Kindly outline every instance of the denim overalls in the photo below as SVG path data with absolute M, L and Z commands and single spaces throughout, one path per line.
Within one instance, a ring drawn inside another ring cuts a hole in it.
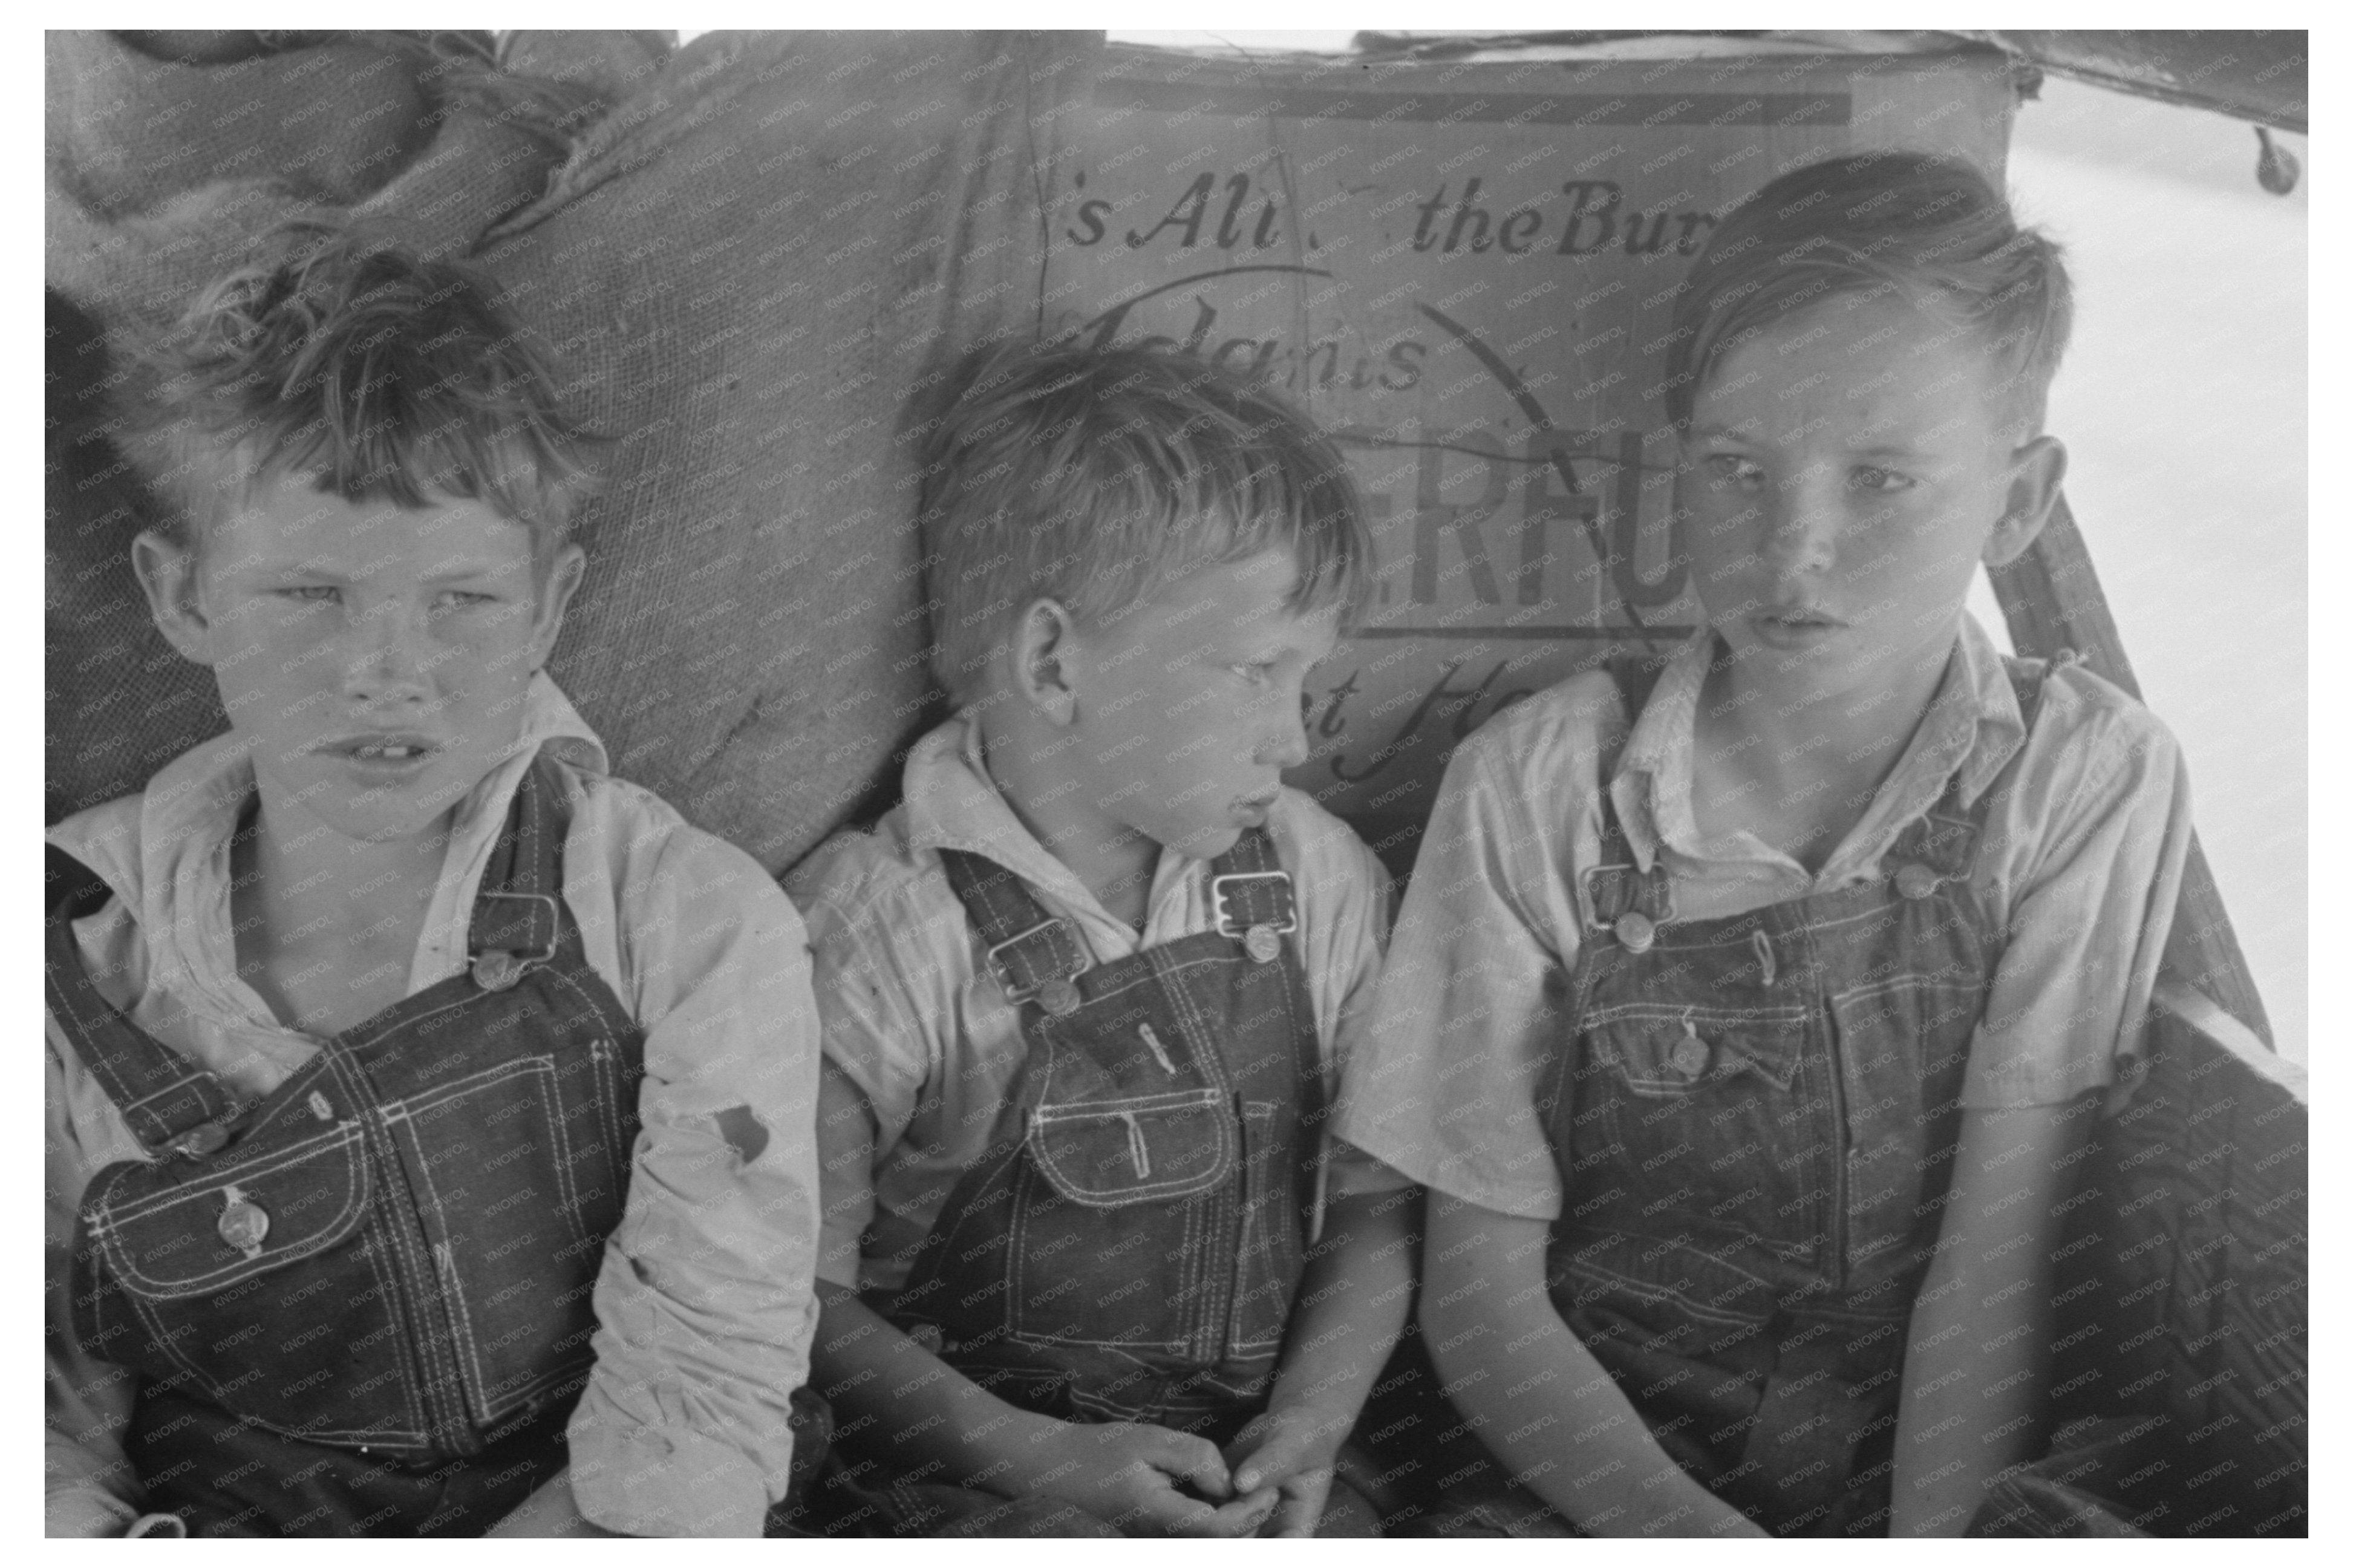
M 1290 882 L 1262 832 L 1251 831 L 1210 867 L 1218 927 L 1097 966 L 1069 923 L 1048 916 L 1012 873 L 979 856 L 943 850 L 948 877 L 988 953 L 987 966 L 1019 1009 L 1026 1053 L 985 1153 L 961 1175 L 888 1312 L 976 1382 L 1026 1409 L 1070 1420 L 1150 1422 L 1226 1439 L 1265 1404 L 1303 1263 L 1303 1229 L 1314 1200 L 1314 1146 L 1324 1089 L 1309 992 L 1287 933 L 1295 927 Z
M 90 1353 L 135 1369 L 142 1385 L 126 1450 L 156 1510 L 178 1512 L 195 1534 L 477 1534 L 565 1464 L 564 1426 L 592 1361 L 592 1290 L 627 1192 L 641 1067 L 641 1032 L 587 962 L 562 892 L 563 786 L 543 758 L 524 776 L 470 915 L 470 967 L 335 1036 L 269 1096 L 240 1106 L 219 1079 L 148 1036 L 105 1001 L 85 974 L 66 910 L 48 926 L 47 1000 L 73 1044 L 153 1159 L 113 1163 L 92 1179 L 81 1204 L 73 1266 L 73 1330 Z
M 1718 919 L 1678 921 L 1664 866 L 1638 870 L 1606 791 L 1600 863 L 1584 877 L 1584 939 L 1571 977 L 1574 1030 L 1538 1099 L 1565 1188 L 1564 1211 L 1552 1230 L 1547 1278 L 1561 1318 L 1611 1373 L 1671 1457 L 1721 1496 L 1779 1534 L 1883 1533 L 1907 1327 L 1950 1181 L 1966 1058 L 2002 943 L 1968 881 L 1990 805 L 2010 785 L 2011 768 L 1967 811 L 1950 785 L 1926 816 L 1905 828 L 1883 861 L 1883 878 Z M 2031 729 L 2042 668 L 2020 664 L 2010 677 Z M 1640 714 L 1649 682 L 1615 670 L 1630 717 Z

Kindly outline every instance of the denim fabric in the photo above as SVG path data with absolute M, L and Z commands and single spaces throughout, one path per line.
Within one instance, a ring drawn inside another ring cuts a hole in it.
M 1968 880 L 1978 833 L 2000 782 L 1965 813 L 1950 792 L 1898 836 L 1876 880 L 1721 919 L 1609 926 L 1609 914 L 1651 905 L 1607 884 L 1639 877 L 1613 817 L 1604 866 L 1588 887 L 1596 909 L 1570 982 L 1576 1031 L 1538 1099 L 1567 1197 L 1547 1257 L 1551 1293 L 1564 1320 L 1612 1374 L 1671 1457 L 1726 1499 L 1780 1534 L 1883 1533 L 1907 1322 L 1948 1188 L 1968 1052 L 1989 985 L 2000 941 Z
M 529 954 L 518 980 L 482 965 L 410 997 L 336 1037 L 271 1094 L 243 1108 L 225 1146 L 206 1155 L 121 1162 L 100 1172 L 85 1194 L 74 1264 L 75 1332 L 88 1350 L 140 1373 L 142 1404 L 127 1449 L 158 1508 L 189 1510 L 194 1531 L 410 1534 L 445 1521 L 446 1488 L 319 1484 L 319 1478 L 377 1471 L 459 1474 L 470 1459 L 503 1471 L 498 1495 L 517 1500 L 547 1468 L 541 1448 L 519 1456 L 506 1438 L 529 1430 L 555 1445 L 592 1361 L 592 1288 L 627 1193 L 643 1041 L 636 1023 L 584 959 L 578 928 L 560 898 L 561 790 L 542 767 L 527 775 L 475 910 L 477 952 Z M 50 1000 L 82 1050 L 132 1062 L 171 1054 L 104 1002 L 81 970 L 69 939 L 51 972 Z
M 1134 1421 L 1229 1432 L 1265 1404 L 1302 1266 L 1302 1217 L 1313 1193 L 1302 1154 L 1314 1139 L 1302 1117 L 1319 1099 L 1320 1066 L 1311 1004 L 1292 940 L 1262 945 L 1263 959 L 1233 935 L 1212 930 L 1075 973 L 1077 1006 L 1056 1014 L 1032 998 L 1021 1008 L 1027 1054 L 985 1153 L 959 1180 L 889 1311 L 913 1332 L 938 1332 L 941 1356 L 980 1384 L 1026 1409 L 1072 1420 Z M 965 894 L 977 930 L 1036 930 L 1043 912 L 980 908 Z M 1272 856 L 1257 834 L 1217 870 L 1255 874 L 1253 855 Z M 1029 897 L 1009 876 L 995 882 L 998 899 Z

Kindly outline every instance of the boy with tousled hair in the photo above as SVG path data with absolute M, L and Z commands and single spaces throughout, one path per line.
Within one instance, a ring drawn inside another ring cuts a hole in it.
M 2147 710 L 2076 663 L 2004 660 L 1963 607 L 1973 570 L 2016 559 L 2051 514 L 2065 453 L 2041 428 L 2046 390 L 2068 332 L 2069 293 L 2057 252 L 1970 166 L 1916 153 L 1847 156 L 1786 173 L 1728 213 L 1677 294 L 1666 393 L 1679 443 L 1676 532 L 1708 623 L 1668 660 L 1577 676 L 1497 717 L 1456 753 L 1436 805 L 1337 1130 L 1430 1190 L 1423 1326 L 1459 1409 L 1516 1483 L 1457 1487 L 1444 1528 L 1466 1531 L 1721 1534 L 1960 1533 L 1998 1471 L 2039 1452 L 2059 1193 L 2106 1088 L 2127 1081 L 2188 852 L 2188 791 L 2174 741 Z
M 1335 1457 L 1409 1309 L 1414 1192 L 1369 1162 L 1329 1160 L 1322 1123 L 1375 981 L 1388 912 L 1384 874 L 1355 834 L 1280 779 L 1307 758 L 1302 685 L 1370 579 L 1369 541 L 1339 454 L 1291 408 L 1237 376 L 1168 351 L 1011 346 L 968 355 L 915 431 L 935 672 L 958 710 L 910 750 L 901 803 L 871 832 L 841 835 L 790 880 L 809 921 L 825 1034 L 819 1118 L 825 1223 L 813 1383 L 835 1404 L 851 1453 L 905 1533 L 1373 1533 L 1366 1507 L 1332 1479 Z
M 47 940 L 47 1522 L 50 1534 L 479 1534 L 487 1531 L 758 1535 L 792 1468 L 789 1413 L 813 1321 L 815 1024 L 800 920 L 758 864 L 608 772 L 600 744 L 543 671 L 585 561 L 566 529 L 590 479 L 543 363 L 478 274 L 359 234 L 300 226 L 270 235 L 153 349 L 125 434 L 166 521 L 133 542 L 133 560 L 162 635 L 216 674 L 230 729 L 164 766 L 144 790 L 57 824 Z

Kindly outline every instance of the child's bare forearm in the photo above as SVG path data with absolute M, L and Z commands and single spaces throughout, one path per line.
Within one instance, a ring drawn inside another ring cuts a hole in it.
M 1694 1479 L 1663 1450 L 1607 1371 L 1562 1320 L 1550 1299 L 1543 1268 L 1547 1225 L 1432 1197 L 1421 1321 L 1435 1364 L 1453 1401 L 1497 1458 L 1544 1500 L 1592 1533 L 1616 1536 L 1758 1534 L 1755 1525 Z
M 2037 1433 L 2048 1331 L 2041 1312 L 2004 1309 L 2047 1298 L 2048 1287 L 2029 1277 L 1957 1266 L 1932 1271 L 1915 1311 L 1894 1471 L 1893 1533 L 1905 1536 L 1957 1534 L 1968 1526 L 1989 1482 L 2005 1467 L 2021 1459 Z
M 1419 1190 L 1345 1196 L 1331 1200 L 1323 1234 L 1303 1273 L 1270 1408 L 1278 1411 L 1304 1410 L 1333 1425 L 1325 1452 L 1336 1452 L 1394 1347 L 1411 1307 L 1420 1200 Z
M 828 1281 L 818 1281 L 820 1317 L 811 1361 L 811 1383 L 834 1408 L 838 1436 L 860 1435 L 862 1444 L 888 1446 L 895 1471 L 934 1476 L 943 1482 L 987 1484 L 1003 1491 L 1027 1491 L 1034 1481 L 1028 1466 L 1039 1435 L 1062 1424 L 1018 1409 L 989 1393 L 917 1343 L 849 1290 Z
M 2030 1457 L 2041 1438 L 2051 1335 L 2052 1251 L 2058 1229 L 2053 1202 L 2066 1151 L 2080 1145 L 2095 1102 L 2086 1099 L 2070 1107 L 1965 1114 L 1944 1234 L 1913 1314 L 1894 1473 L 1892 1532 L 1898 1535 L 1957 1535 L 1966 1529 L 1990 1482 L 2005 1468 Z

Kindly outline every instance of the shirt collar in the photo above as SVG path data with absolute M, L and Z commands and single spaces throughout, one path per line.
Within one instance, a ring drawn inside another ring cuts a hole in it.
M 2000 653 L 1972 615 L 1964 610 L 1947 669 L 1909 746 L 1869 809 L 1824 868 L 1825 879 L 1859 865 L 1872 866 L 1905 825 L 1925 814 L 1955 779 L 1961 806 L 1972 806 L 2024 742 L 2023 718 Z M 1691 805 L 1696 706 L 1717 645 L 1714 630 L 1704 627 L 1670 658 L 1629 735 L 1608 786 L 1636 863 L 1648 872 L 1663 846 L 1696 859 L 1699 839 Z
M 178 891 L 186 889 L 211 857 L 223 853 L 255 786 L 248 744 L 233 730 L 192 747 L 159 770 L 136 800 L 135 810 L 122 801 L 71 816 L 49 828 L 47 839 L 104 878 L 152 932 L 174 927 Z M 610 765 L 600 739 L 544 671 L 534 673 L 527 686 L 517 747 L 459 803 L 448 864 L 461 867 L 472 858 L 462 851 L 478 838 L 494 835 L 531 761 L 543 747 L 586 772 L 606 774 Z
M 988 772 L 981 747 L 979 724 L 966 712 L 960 712 L 921 738 L 912 749 L 902 776 L 908 842 L 913 850 L 956 849 L 988 858 L 1069 907 L 1092 911 L 1099 908 L 1098 901 L 1070 868 L 1046 850 L 1018 819 Z

